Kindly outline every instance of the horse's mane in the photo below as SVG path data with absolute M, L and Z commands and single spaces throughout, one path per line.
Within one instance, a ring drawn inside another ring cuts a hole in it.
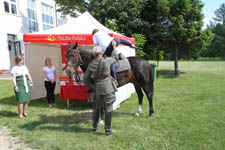
M 82 48 L 78 48 L 79 51 L 83 53 L 88 55 L 92 55 L 91 52 L 90 52 L 87 50 Z
M 83 48 L 78 48 L 78 50 L 79 50 L 81 55 L 85 55 L 87 58 L 87 56 L 91 58 L 91 60 L 95 58 L 94 57 L 93 54 L 89 51 Z

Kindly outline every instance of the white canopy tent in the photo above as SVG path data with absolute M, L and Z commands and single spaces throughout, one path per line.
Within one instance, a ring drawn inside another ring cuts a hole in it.
M 93 48 L 92 33 L 91 35 L 93 29 L 97 29 L 102 30 L 106 32 L 111 36 L 116 38 L 120 38 L 128 40 L 134 45 L 134 39 L 124 36 L 113 31 L 105 27 L 87 12 L 85 12 L 79 16 L 79 17 L 68 23 L 59 27 L 45 31 L 38 32 L 36 33 L 24 34 L 24 42 L 26 42 L 25 49 L 26 64 L 30 71 L 30 73 L 33 79 L 34 85 L 33 89 L 31 91 L 31 99 L 35 99 L 45 97 L 44 78 L 42 73 L 42 69 L 44 64 L 45 57 L 51 57 L 53 61 L 53 65 L 56 66 L 58 77 L 63 75 L 62 66 L 62 58 L 60 44 L 66 44 L 69 42 L 73 43 L 77 42 L 82 47 L 91 50 L 92 46 Z M 135 91 L 133 84 L 130 83 L 118 88 L 118 92 L 116 92 L 116 97 L 117 99 L 113 106 L 115 110 L 120 104 L 122 102 L 131 96 Z M 135 50 L 130 48 L 126 46 L 118 46 L 118 51 L 126 56 L 135 56 Z M 59 82 L 57 82 L 55 94 L 58 94 L 60 90 Z

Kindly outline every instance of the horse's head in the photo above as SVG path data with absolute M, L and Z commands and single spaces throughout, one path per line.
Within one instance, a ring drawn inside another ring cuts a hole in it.
M 76 43 L 73 45 L 72 46 L 69 42 L 68 46 L 67 55 L 66 53 L 67 59 L 67 65 L 68 63 L 67 69 L 66 71 L 67 75 L 71 76 L 74 75 L 76 76 L 78 73 L 78 67 L 82 65 L 83 63 L 83 62 L 80 55 L 80 51 L 78 49 L 78 44 Z
M 72 46 L 69 42 L 68 46 L 67 53 L 66 52 L 67 62 L 69 66 L 73 66 L 74 61 L 73 63 L 72 61 L 76 50 L 78 50 L 78 44 L 77 43 L 73 45 Z

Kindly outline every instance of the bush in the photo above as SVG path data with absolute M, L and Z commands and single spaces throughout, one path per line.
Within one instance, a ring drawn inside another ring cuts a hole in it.
M 135 38 L 135 43 L 137 48 L 136 51 L 136 56 L 144 57 L 146 54 L 143 50 L 144 46 L 146 42 L 147 41 L 145 36 L 142 34 L 133 34 L 132 37 Z

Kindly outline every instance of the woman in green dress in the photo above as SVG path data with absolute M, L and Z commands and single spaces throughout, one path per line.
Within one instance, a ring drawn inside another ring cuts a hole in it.
M 12 69 L 11 71 L 13 84 L 14 86 L 14 90 L 16 98 L 16 100 L 18 108 L 18 117 L 21 118 L 24 116 L 25 117 L 27 117 L 27 107 L 30 100 L 30 87 L 32 87 L 33 86 L 32 79 L 27 68 L 24 64 L 24 60 L 22 56 L 16 56 L 15 60 L 15 64 L 16 64 Z

